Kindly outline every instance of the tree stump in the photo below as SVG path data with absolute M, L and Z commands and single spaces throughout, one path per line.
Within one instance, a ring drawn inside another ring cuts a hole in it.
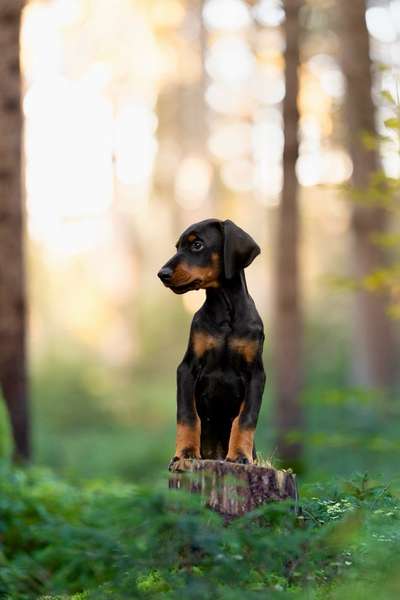
M 278 470 L 270 466 L 247 465 L 215 460 L 200 460 L 182 459 L 172 464 L 169 486 L 170 489 L 183 489 L 193 493 L 198 493 L 202 495 L 206 505 L 229 520 L 244 514 L 267 502 L 278 501 L 289 499 L 294 500 L 294 510 L 298 509 L 298 495 L 295 475 L 289 470 Z

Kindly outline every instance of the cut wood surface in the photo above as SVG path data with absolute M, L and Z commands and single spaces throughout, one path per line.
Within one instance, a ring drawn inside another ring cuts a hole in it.
M 172 464 L 169 485 L 169 489 L 182 489 L 202 495 L 207 506 L 228 518 L 242 515 L 267 502 L 292 499 L 296 511 L 298 500 L 296 477 L 290 470 L 277 470 L 271 466 L 247 465 L 214 460 L 200 460 L 182 459 Z

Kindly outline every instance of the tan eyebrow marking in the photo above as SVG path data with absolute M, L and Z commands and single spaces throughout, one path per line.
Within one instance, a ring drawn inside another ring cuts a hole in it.
M 196 235 L 194 234 L 190 234 L 187 239 L 188 239 L 189 242 L 191 242 L 195 240 L 196 239 Z

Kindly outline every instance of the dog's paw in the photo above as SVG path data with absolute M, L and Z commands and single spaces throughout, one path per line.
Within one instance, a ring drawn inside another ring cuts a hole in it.
M 168 468 L 170 471 L 174 469 L 173 468 L 176 462 L 177 462 L 181 459 L 177 456 L 173 456 L 168 465 Z
M 173 456 L 168 465 L 168 469 L 169 471 L 173 471 L 174 470 L 174 466 L 180 459 L 181 458 L 177 456 Z
M 194 448 L 190 447 L 189 447 L 182 450 L 179 458 L 186 459 L 201 459 L 199 451 Z
M 175 455 L 171 460 L 168 467 L 170 471 L 174 470 L 174 466 L 176 462 L 180 461 L 182 459 L 190 459 L 199 460 L 201 457 L 198 451 L 197 451 L 193 448 L 184 448 L 186 449 L 182 450 L 179 456 Z
M 250 464 L 253 462 L 243 454 L 239 454 L 239 455 L 235 457 L 231 457 L 227 456 L 225 460 L 228 462 L 230 462 L 238 464 Z

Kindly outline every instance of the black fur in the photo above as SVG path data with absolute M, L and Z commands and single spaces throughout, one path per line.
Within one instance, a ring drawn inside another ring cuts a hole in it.
M 262 360 L 262 353 L 264 337 L 263 324 L 247 288 L 244 270 L 260 252 L 260 248 L 250 236 L 231 221 L 209 219 L 193 225 L 183 232 L 177 244 L 177 252 L 163 267 L 158 274 L 165 285 L 178 294 L 195 289 L 206 288 L 206 301 L 193 318 L 188 347 L 177 374 L 177 423 L 194 431 L 199 417 L 201 424 L 200 450 L 202 458 L 227 459 L 239 462 L 250 462 L 255 456 L 254 444 L 251 450 L 251 455 L 238 445 L 234 447 L 233 455 L 227 457 L 234 419 L 239 416 L 236 429 L 241 435 L 255 430 L 262 399 L 265 377 Z M 180 454 L 172 459 L 196 456 L 195 447 L 180 448 Z

